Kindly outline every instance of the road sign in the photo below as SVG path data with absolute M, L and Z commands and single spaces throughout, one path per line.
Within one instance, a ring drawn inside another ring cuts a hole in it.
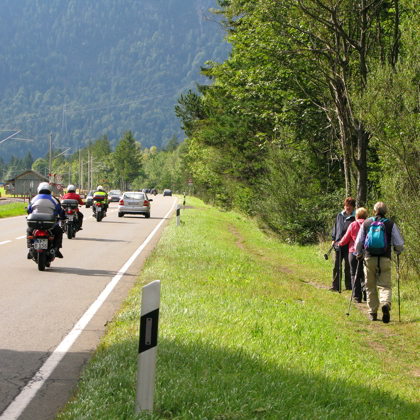
M 56 186 L 58 190 L 62 190 L 63 189 L 63 185 L 59 184 L 56 185 Z
M 189 178 L 188 181 L 188 185 L 193 185 L 193 183 L 192 178 Z

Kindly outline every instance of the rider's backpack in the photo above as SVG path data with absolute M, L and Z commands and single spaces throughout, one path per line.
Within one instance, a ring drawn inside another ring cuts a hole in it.
M 364 247 L 367 252 L 372 255 L 377 256 L 383 255 L 386 251 L 388 246 L 388 241 L 386 232 L 385 223 L 388 219 L 382 218 L 379 220 L 377 220 L 373 217 L 369 219 L 373 221 L 369 226 L 367 234 L 365 238 Z

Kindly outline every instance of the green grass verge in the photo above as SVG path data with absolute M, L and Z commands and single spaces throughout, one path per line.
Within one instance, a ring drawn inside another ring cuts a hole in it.
M 245 419 L 344 420 L 399 419 L 403 420 L 420 418 L 420 375 L 418 346 L 419 296 L 415 284 L 403 280 L 405 292 L 418 298 L 402 305 L 403 323 L 396 322 L 395 305 L 391 324 L 368 322 L 364 304 L 352 306 L 350 318 L 346 316 L 349 294 L 328 293 L 332 268 L 322 257 L 328 247 L 301 247 L 282 244 L 262 233 L 253 222 L 234 212 L 221 212 L 195 199 L 188 199 L 188 205 L 198 207 L 181 211 L 181 226 L 177 227 L 173 220 L 165 230 L 159 243 L 140 274 L 136 285 L 113 321 L 83 376 L 74 397 L 57 418 L 61 420 L 106 419 L 203 419 L 228 420 Z M 141 286 L 158 279 L 162 287 L 154 416 L 146 414 L 134 415 L 136 379 L 136 365 L 141 295 Z
M 12 203 L 10 204 L 0 205 L 0 218 L 3 218 L 17 216 L 27 214 L 27 212 L 24 208 L 28 206 L 28 203 Z

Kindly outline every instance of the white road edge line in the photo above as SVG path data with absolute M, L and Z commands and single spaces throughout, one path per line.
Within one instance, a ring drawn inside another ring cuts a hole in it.
M 170 211 L 166 214 L 164 218 L 154 229 L 139 248 L 135 252 L 109 283 L 96 300 L 85 313 L 70 332 L 58 346 L 34 376 L 0 416 L 0 420 L 17 420 L 18 418 L 29 404 L 54 370 L 67 353 L 78 337 L 118 283 L 121 278 L 159 229 L 165 220 L 173 210 L 177 200 L 175 200 Z
M 0 246 L 1 245 L 11 242 L 11 240 L 6 240 L 8 241 L 0 242 Z
M 21 239 L 26 238 L 26 235 L 23 236 L 15 238 L 16 240 L 20 240 Z

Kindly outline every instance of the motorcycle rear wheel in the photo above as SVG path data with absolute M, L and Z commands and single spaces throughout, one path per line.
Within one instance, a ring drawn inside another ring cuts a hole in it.
M 46 263 L 46 253 L 44 252 L 38 252 L 37 255 L 38 270 L 41 271 L 45 271 Z

